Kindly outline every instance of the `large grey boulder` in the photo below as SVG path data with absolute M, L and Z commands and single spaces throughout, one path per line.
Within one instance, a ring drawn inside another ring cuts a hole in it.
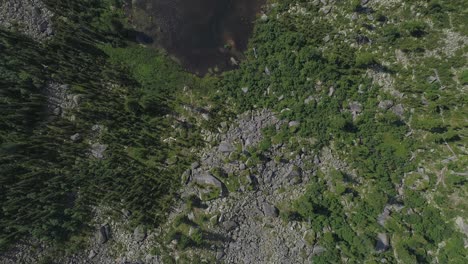
M 134 239 L 138 242 L 142 242 L 146 237 L 147 233 L 146 232 L 146 228 L 144 226 L 140 225 L 141 226 L 136 227 L 133 234 Z
M 81 136 L 79 133 L 76 133 L 71 136 L 70 137 L 70 138 L 72 142 L 76 142 L 80 141 L 82 137 Z
M 131 211 L 130 211 L 127 209 L 122 209 L 121 212 L 125 219 L 128 219 L 131 215 L 132 214 Z
M 200 163 L 196 161 L 191 164 L 191 169 L 194 170 L 200 167 Z
M 393 106 L 394 102 L 391 100 L 382 100 L 384 101 L 379 102 L 378 107 L 383 110 L 387 110 L 391 108 Z
M 107 223 L 99 228 L 99 230 L 97 234 L 98 242 L 101 244 L 103 244 L 109 240 L 110 236 L 110 227 Z
M 377 237 L 376 250 L 376 251 L 381 252 L 385 251 L 389 248 L 389 244 L 388 237 L 386 233 L 378 233 Z
M 385 207 L 382 213 L 378 216 L 377 221 L 379 225 L 384 226 L 387 220 L 390 216 L 390 211 L 388 206 L 385 206 Z
M 208 173 L 203 173 L 205 174 L 198 174 L 193 176 L 193 181 L 198 184 L 203 186 L 206 185 L 212 186 L 217 188 L 222 189 L 223 185 L 222 182 L 212 175 Z
M 314 100 L 315 100 L 313 96 L 308 96 L 310 97 L 307 97 L 304 101 L 305 104 L 309 104 L 310 103 Z
M 332 6 L 325 6 L 320 9 L 320 10 L 326 15 L 330 13 L 332 9 Z
M 288 124 L 289 127 L 295 127 L 300 125 L 300 122 L 298 121 L 290 121 Z
M 224 141 L 220 143 L 218 147 L 218 151 L 224 153 L 229 153 L 235 151 L 235 150 L 234 146 L 231 143 Z
M 432 84 L 433 83 L 437 81 L 438 80 L 436 76 L 429 76 L 427 79 L 428 83 Z
M 319 245 L 315 245 L 313 248 L 313 252 L 312 253 L 313 255 L 317 255 L 322 253 L 326 251 L 327 250 L 323 247 Z
M 270 204 L 266 202 L 264 202 L 262 208 L 263 206 L 263 212 L 265 216 L 270 217 L 278 217 L 279 213 L 279 211 L 275 206 Z
M 358 102 L 351 102 L 349 105 L 350 112 L 352 113 L 353 119 L 354 120 L 356 119 L 358 115 L 362 112 L 362 105 Z
M 398 104 L 394 106 L 391 109 L 393 113 L 400 117 L 403 117 L 404 111 L 403 105 L 402 104 Z
M 185 170 L 181 177 L 181 180 L 182 184 L 188 184 L 190 182 L 191 178 L 191 171 L 192 170 L 189 169 Z
M 232 221 L 227 221 L 225 222 L 224 222 L 223 226 L 227 231 L 231 231 L 235 229 L 238 225 L 236 222 Z
M 91 147 L 91 155 L 96 158 L 99 159 L 103 159 L 104 157 L 104 152 L 106 151 L 107 147 L 107 145 L 98 143 L 93 143 Z
M 291 166 L 284 176 L 286 180 L 288 180 L 290 184 L 297 184 L 302 182 L 302 173 L 301 169 L 295 166 Z
M 218 249 L 216 253 L 216 260 L 219 261 L 225 256 L 225 254 L 223 250 L 222 249 Z

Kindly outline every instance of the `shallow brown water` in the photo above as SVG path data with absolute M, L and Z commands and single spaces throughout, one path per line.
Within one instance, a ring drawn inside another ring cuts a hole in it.
M 134 25 L 148 37 L 140 37 L 139 41 L 162 47 L 179 60 L 182 65 L 189 71 L 202 75 L 213 69 L 217 68 L 221 71 L 235 67 L 232 58 L 238 61 L 242 58 L 242 53 L 247 47 L 248 40 L 253 30 L 253 23 L 265 0 L 132 0 L 130 6 L 129 16 Z

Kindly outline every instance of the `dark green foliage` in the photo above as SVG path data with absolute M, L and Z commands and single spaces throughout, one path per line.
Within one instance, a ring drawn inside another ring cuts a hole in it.
M 370 53 L 358 53 L 356 57 L 356 66 L 359 67 L 364 68 L 368 66 L 371 66 L 377 63 L 376 62 L 374 55 Z
M 88 1 L 46 1 L 50 9 L 67 17 L 66 22 L 57 20 L 55 37 L 43 44 L 38 44 L 22 36 L 0 30 L 0 96 L 2 115 L 0 119 L 0 246 L 3 251 L 11 242 L 28 235 L 63 248 L 72 249 L 74 245 L 63 242 L 86 231 L 91 220 L 90 213 L 93 206 L 107 205 L 117 210 L 124 208 L 132 212 L 131 225 L 146 224 L 155 226 L 162 222 L 179 185 L 179 177 L 192 158 L 187 155 L 177 155 L 178 161 L 177 166 L 168 166 L 165 162 L 182 149 L 202 144 L 195 127 L 182 125 L 178 127 L 184 133 L 178 134 L 169 125 L 173 122 L 164 117 L 174 109 L 174 93 L 183 88 L 184 84 L 196 86 L 197 78 L 183 72 L 163 54 L 137 47 L 124 39 L 131 33 L 117 22 L 124 20 L 119 12 L 109 11 L 108 2 Z M 72 92 L 83 96 L 78 109 L 72 110 L 76 120 L 72 122 L 65 118 L 53 117 L 47 107 L 45 87 L 49 83 L 69 84 Z M 105 159 L 101 161 L 89 157 L 90 144 L 85 140 L 73 143 L 69 137 L 78 132 L 85 138 L 102 142 L 108 146 Z M 173 145 L 169 146 L 161 140 L 169 134 L 176 138 L 183 136 Z M 91 127 L 96 124 L 102 125 L 106 128 L 97 138 Z
M 460 80 L 463 85 L 468 85 L 468 70 L 466 70 L 462 72 Z
M 411 36 L 416 37 L 421 37 L 425 35 L 426 33 L 426 25 L 424 22 L 420 21 L 412 20 L 414 21 L 409 21 L 404 24 L 403 27 Z

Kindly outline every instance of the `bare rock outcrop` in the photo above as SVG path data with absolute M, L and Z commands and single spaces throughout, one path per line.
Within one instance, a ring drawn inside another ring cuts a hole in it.
M 18 31 L 32 38 L 41 41 L 53 36 L 52 18 L 53 14 L 41 0 L 2 0 L 0 3 L 0 26 L 13 31 Z
M 301 152 L 291 155 L 284 159 L 272 157 L 279 157 L 288 152 L 287 147 L 280 144 L 271 146 L 264 154 L 270 159 L 255 161 L 248 157 L 251 150 L 257 148 L 264 138 L 261 131 L 268 126 L 279 130 L 283 126 L 289 126 L 289 121 L 277 118 L 271 111 L 265 110 L 248 112 L 239 116 L 235 122 L 226 128 L 226 132 L 216 135 L 220 143 L 204 151 L 198 164 L 191 169 L 193 181 L 198 184 L 200 175 L 210 175 L 209 171 L 216 168 L 241 182 L 240 186 L 230 190 L 229 194 L 221 198 L 205 201 L 207 207 L 204 212 L 209 215 L 216 215 L 216 225 L 210 228 L 211 232 L 224 239 L 222 245 L 218 245 L 215 254 L 216 260 L 227 263 L 300 263 L 307 262 L 312 255 L 313 246 L 303 239 L 309 228 L 306 223 L 285 221 L 280 217 L 281 211 L 281 204 L 289 204 L 303 194 L 309 178 L 315 176 L 315 171 L 305 164 L 313 161 L 312 153 Z M 186 197 L 192 192 L 202 191 L 193 188 L 190 184 L 182 191 Z M 220 181 L 229 180 L 225 177 L 214 178 Z M 243 156 L 246 161 L 236 155 Z

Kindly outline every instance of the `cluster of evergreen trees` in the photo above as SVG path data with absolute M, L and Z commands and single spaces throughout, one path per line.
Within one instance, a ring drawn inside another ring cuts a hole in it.
M 111 4 L 117 6 L 118 2 L 100 1 L 61 1 L 51 0 L 46 2 L 48 8 L 56 14 L 54 24 L 54 37 L 42 43 L 38 43 L 18 33 L 8 32 L 0 29 L 0 96 L 2 115 L 0 119 L 0 248 L 6 251 L 11 243 L 25 237 L 31 237 L 69 248 L 76 245 L 56 243 L 70 240 L 74 236 L 80 236 L 91 225 L 93 206 L 108 206 L 118 213 L 122 208 L 131 211 L 131 224 L 157 225 L 163 220 L 178 187 L 180 175 L 191 157 L 182 155 L 176 165 L 167 164 L 167 160 L 180 150 L 188 147 L 187 139 L 192 140 L 191 145 L 195 146 L 201 142 L 195 129 L 188 126 L 177 127 L 185 133 L 178 135 L 171 126 L 173 120 L 164 116 L 172 111 L 174 97 L 168 94 L 183 88 L 184 81 L 193 77 L 184 73 L 160 53 L 147 51 L 143 48 L 133 47 L 130 39 L 134 36 L 134 32 L 125 28 L 123 14 L 119 8 L 111 10 Z M 70 93 L 80 95 L 81 101 L 77 108 L 70 110 L 75 119 L 53 117 L 47 107 L 47 86 L 51 83 L 66 84 L 70 86 Z M 105 160 L 89 158 L 90 140 L 98 141 L 108 146 Z M 172 146 L 163 143 L 162 138 L 172 134 L 182 139 Z M 131 56 L 126 59 L 134 59 L 133 63 L 118 56 L 128 50 L 139 52 L 140 56 Z M 132 71 L 135 61 L 144 59 L 146 68 Z M 106 128 L 98 136 L 91 128 L 96 124 Z M 74 143 L 69 137 L 76 133 L 80 133 L 82 140 Z M 137 75 L 138 72 L 148 73 L 148 69 L 152 71 L 149 76 Z

